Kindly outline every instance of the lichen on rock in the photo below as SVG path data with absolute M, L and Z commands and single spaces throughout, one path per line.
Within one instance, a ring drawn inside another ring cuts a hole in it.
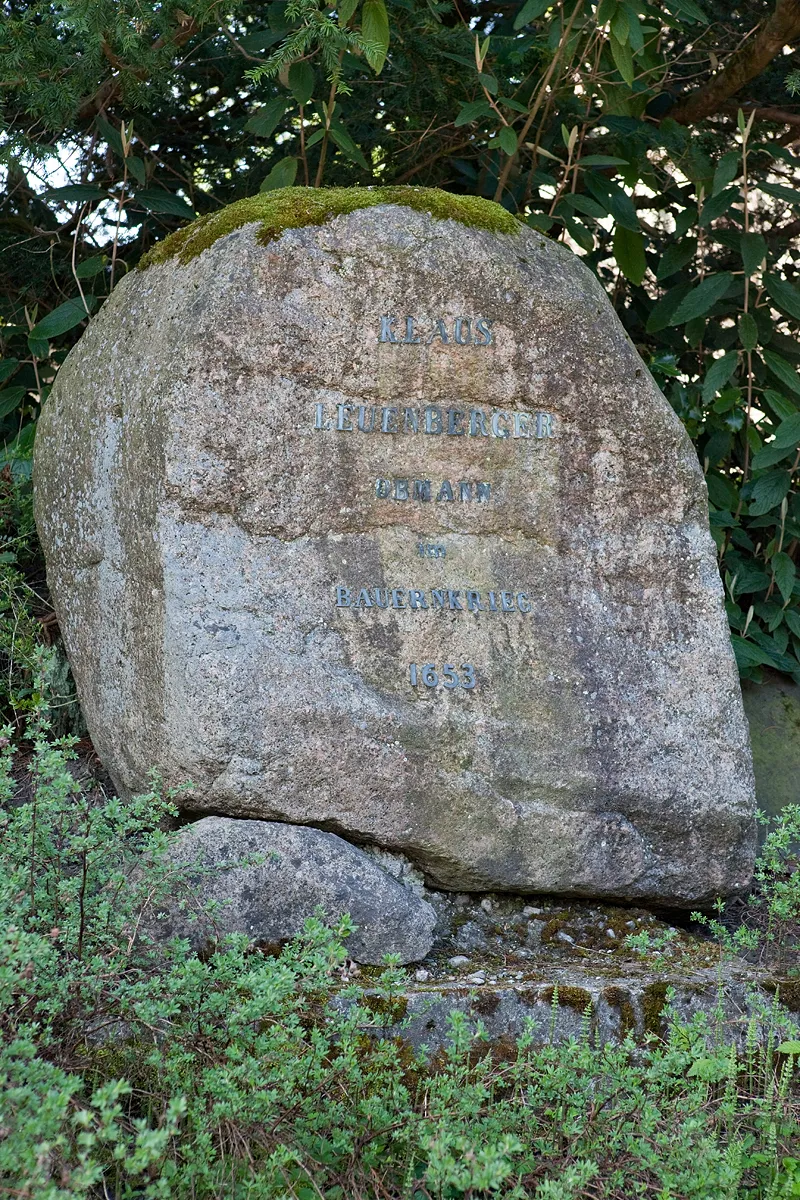
M 436 188 L 401 186 L 310 189 L 303 187 L 285 187 L 248 197 L 204 216 L 171 234 L 151 249 L 138 264 L 141 269 L 173 259 L 185 265 L 221 238 L 246 224 L 260 222 L 258 241 L 265 245 L 279 236 L 284 230 L 323 224 L 337 216 L 360 209 L 389 204 L 403 206 L 441 220 L 454 220 L 470 228 L 483 229 L 493 233 L 516 234 L 522 227 L 520 221 L 500 205 L 479 197 L 455 195 Z

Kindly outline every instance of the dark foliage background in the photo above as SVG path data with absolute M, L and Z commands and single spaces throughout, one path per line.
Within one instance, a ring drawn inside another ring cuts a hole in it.
M 798 261 L 800 105 L 794 103 L 800 0 L 701 1 L 545 0 L 344 0 L 337 6 L 310 0 L 267 2 L 76 0 L 69 4 L 4 0 L 0 44 L 5 185 L 0 212 L 0 436 L 5 487 L 26 486 L 36 419 L 59 365 L 111 288 L 153 243 L 185 221 L 261 189 L 288 185 L 418 184 L 494 198 L 548 236 L 565 240 L 599 276 L 631 336 L 690 433 L 705 471 L 735 653 L 743 675 L 758 679 L 765 665 L 800 679 L 800 587 L 796 567 L 800 534 L 800 374 Z M 30 580 L 38 570 L 35 541 L 6 514 L 1 556 Z M 5 626 L 15 618 L 5 597 Z

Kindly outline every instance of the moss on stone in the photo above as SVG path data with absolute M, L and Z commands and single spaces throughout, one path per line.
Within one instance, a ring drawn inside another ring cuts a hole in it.
M 501 999 L 496 993 L 488 992 L 478 996 L 473 1003 L 473 1010 L 481 1016 L 489 1016 L 496 1012 L 501 1004 Z
M 405 996 L 390 997 L 380 994 L 368 993 L 362 996 L 360 1003 L 374 1015 L 383 1018 L 387 1024 L 395 1024 L 403 1020 L 407 1013 L 408 1001 Z
M 202 217 L 170 235 L 151 249 L 138 264 L 141 269 L 176 258 L 181 265 L 188 263 L 220 238 L 249 223 L 260 222 L 258 240 L 265 246 L 287 229 L 323 224 L 335 217 L 358 209 L 388 204 L 403 206 L 426 213 L 438 220 L 451 219 L 469 227 L 496 233 L 518 233 L 523 226 L 519 220 L 499 205 L 479 197 L 455 195 L 439 189 L 407 186 L 312 189 L 303 187 L 281 188 L 241 200 Z
M 665 1023 L 662 1016 L 666 1001 L 668 986 L 666 982 L 658 982 L 648 985 L 644 990 L 642 1000 L 643 1023 L 645 1032 L 662 1036 L 665 1028 Z
M 635 1010 L 629 993 L 626 989 L 619 986 L 608 986 L 602 993 L 603 997 L 609 1005 L 619 1012 L 619 1037 L 624 1040 L 628 1035 L 636 1032 L 636 1019 Z
M 573 986 L 565 985 L 545 988 L 540 995 L 540 1000 L 551 1006 L 556 998 L 558 1007 L 571 1009 L 582 1014 L 592 1005 L 591 995 L 586 989 Z

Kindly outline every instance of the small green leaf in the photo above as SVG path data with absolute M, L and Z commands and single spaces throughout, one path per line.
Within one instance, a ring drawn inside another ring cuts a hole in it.
M 800 444 L 800 412 L 795 412 L 781 422 L 775 433 L 773 445 L 783 447 L 794 448 Z
M 514 30 L 518 30 L 543 14 L 554 0 L 526 0 L 525 4 L 514 20 L 513 26 Z
M 19 365 L 19 359 L 11 357 L 0 361 L 0 383 L 4 383 L 16 370 Z
M 765 349 L 761 352 L 765 362 L 770 371 L 779 379 L 782 384 L 800 396 L 800 378 L 793 366 L 779 355 L 772 351 Z
M 47 357 L 49 353 L 49 343 L 47 338 L 37 337 L 30 333 L 27 338 L 27 342 L 28 348 L 32 356 L 37 359 L 43 359 Z
M 784 620 L 795 637 L 800 638 L 800 612 L 795 608 L 789 608 L 784 611 Z
M 773 466 L 794 453 L 794 447 L 782 446 L 776 446 L 773 442 L 769 442 L 753 456 L 752 465 L 754 470 L 759 470 Z
M 259 137 L 270 137 L 285 114 L 287 107 L 286 100 L 282 97 L 275 97 L 259 109 L 249 118 L 244 127 L 246 131 L 252 132 Z
M 757 324 L 750 312 L 740 314 L 738 321 L 739 342 L 746 351 L 752 351 L 758 343 L 759 334 Z
M 742 670 L 748 667 L 763 665 L 773 666 L 773 658 L 752 642 L 746 640 L 735 634 L 730 636 L 738 668 Z
M 787 553 L 782 552 L 775 555 L 771 563 L 774 579 L 785 604 L 791 599 L 796 576 L 796 570 L 794 562 Z
M 790 1040 L 782 1043 L 777 1047 L 777 1052 L 784 1054 L 796 1056 L 800 1056 L 800 1040 Z
M 472 122 L 480 117 L 488 115 L 493 111 L 487 100 L 483 98 L 478 100 L 465 103 L 460 110 L 454 121 L 454 126 L 459 127 Z
M 388 51 L 390 40 L 390 32 L 388 16 L 384 0 L 364 0 L 362 11 L 362 34 L 365 42 L 371 43 L 376 48 L 364 51 L 367 61 L 375 73 L 379 74 L 384 64 Z
M 623 6 L 619 5 L 610 20 L 610 28 L 612 36 L 621 44 L 625 44 L 629 42 L 630 24 L 627 12 Z
M 62 304 L 50 312 L 33 327 L 29 336 L 35 340 L 42 339 L 46 341 L 71 330 L 89 315 L 83 301 L 80 297 L 75 297 Z M 87 297 L 86 301 L 89 308 L 93 307 L 94 297 Z
M 0 391 L 0 419 L 4 418 L 10 413 L 17 408 L 19 403 L 28 391 L 27 387 L 15 386 L 16 387 L 6 388 Z
M 754 484 L 749 509 L 749 516 L 757 516 L 764 515 L 780 503 L 787 494 L 791 485 L 791 475 L 790 471 L 772 470 L 759 478 Z
M 738 151 L 730 151 L 722 156 L 715 169 L 711 195 L 715 196 L 723 191 L 738 175 L 741 159 Z
M 708 227 L 714 221 L 726 213 L 739 197 L 739 190 L 735 188 L 728 188 L 718 194 L 713 195 L 703 206 L 698 224 L 702 227 Z
M 641 284 L 647 269 L 645 254 L 644 240 L 641 233 L 631 231 L 617 224 L 614 231 L 613 242 L 613 251 L 617 264 L 625 277 L 637 286 Z
M 152 213 L 180 217 L 186 219 L 193 219 L 196 214 L 190 205 L 175 194 L 159 188 L 149 188 L 135 192 L 134 200 Z
M 792 416 L 798 411 L 796 407 L 793 403 L 780 393 L 772 389 L 766 389 L 763 394 L 764 398 L 772 411 L 780 421 L 785 420 Z
M 628 160 L 608 155 L 598 154 L 590 154 L 581 158 L 577 164 L 580 168 L 597 166 L 601 167 L 614 166 L 629 166 Z
M 710 275 L 688 293 L 681 302 L 670 320 L 668 325 L 676 325 L 694 320 L 695 318 L 707 315 L 726 292 L 732 280 L 732 275 L 726 271 L 716 274 Z
M 506 154 L 510 156 L 516 153 L 518 146 L 517 133 L 509 126 L 503 126 L 498 133 L 498 140 L 501 147 Z
M 106 258 L 102 255 L 98 255 L 84 260 L 77 265 L 75 273 L 78 279 L 93 278 L 104 270 L 106 265 Z
M 703 381 L 702 390 L 703 403 L 707 405 L 717 392 L 721 390 L 728 381 L 738 365 L 738 355 L 734 350 L 714 360 Z
M 48 190 L 43 193 L 42 198 L 48 200 L 56 200 L 68 203 L 73 202 L 85 202 L 107 198 L 109 193 L 105 190 L 94 185 L 84 184 L 74 184 Z
M 783 199 L 794 207 L 800 207 L 800 192 L 780 184 L 764 183 L 759 183 L 759 188 L 775 198 Z
M 796 319 L 800 319 L 800 292 L 793 284 L 774 274 L 768 272 L 765 277 L 766 290 L 778 308 Z
M 607 215 L 607 209 L 591 197 L 581 193 L 567 193 L 559 203 L 559 209 L 563 206 L 568 209 L 576 211 L 595 219 L 601 219 Z
M 297 158 L 287 157 L 278 162 L 268 174 L 260 186 L 259 192 L 267 192 L 279 188 L 293 186 L 296 177 L 298 166 Z
M 696 254 L 698 241 L 694 238 L 688 238 L 668 245 L 659 262 L 656 278 L 660 281 L 669 277 L 692 261 Z
M 313 69 L 308 61 L 298 61 L 289 66 L 288 79 L 289 88 L 299 106 L 304 106 L 309 102 L 313 94 L 315 78 Z
M 612 32 L 609 41 L 612 57 L 619 73 L 628 86 L 632 87 L 634 80 L 633 56 L 630 45 L 621 43 Z
M 339 0 L 337 6 L 339 27 L 345 28 L 354 14 L 357 8 L 359 0 Z
M 141 187 L 146 183 L 146 170 L 144 162 L 139 158 L 135 156 L 129 155 L 124 161 L 129 173 Z
M 748 233 L 742 235 L 740 239 L 740 251 L 745 273 L 748 277 L 753 275 L 761 266 L 767 257 L 767 246 L 764 237 L 757 233 Z
M 488 73 L 479 72 L 478 77 L 481 83 L 491 95 L 496 95 L 499 87 L 498 81 L 495 76 Z
M 709 18 L 697 4 L 692 0 L 666 0 L 666 6 L 669 11 L 677 14 L 692 23 L 700 23 L 706 25 L 710 24 Z

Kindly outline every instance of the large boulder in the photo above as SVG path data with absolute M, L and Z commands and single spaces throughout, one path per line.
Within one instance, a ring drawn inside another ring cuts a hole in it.
M 705 482 L 690 440 L 626 335 L 599 283 L 575 256 L 489 204 L 411 188 L 326 194 L 290 189 L 236 205 L 183 231 L 119 284 L 61 369 L 41 419 L 35 457 L 36 510 L 55 604 L 94 744 L 123 795 L 145 788 L 154 765 L 169 785 L 189 784 L 187 810 L 314 825 L 409 855 L 435 884 L 449 888 L 553 892 L 693 905 L 748 884 L 754 849 L 754 795 L 748 738 L 707 515 Z
M 150 920 L 149 930 L 161 936 L 185 936 L 199 949 L 212 937 L 244 932 L 257 944 L 284 943 L 299 934 L 306 919 L 321 911 L 330 923 L 348 912 L 356 928 L 346 941 L 349 954 L 357 963 L 380 964 L 386 954 L 397 955 L 403 964 L 423 959 L 431 948 L 437 916 L 430 904 L 381 868 L 370 855 L 333 834 L 311 828 L 273 822 L 207 817 L 182 828 L 169 852 L 174 865 L 197 868 L 191 879 L 193 896 L 202 914 L 208 902 L 214 902 L 213 920 L 198 914 L 196 906 L 169 905 L 157 920 Z

